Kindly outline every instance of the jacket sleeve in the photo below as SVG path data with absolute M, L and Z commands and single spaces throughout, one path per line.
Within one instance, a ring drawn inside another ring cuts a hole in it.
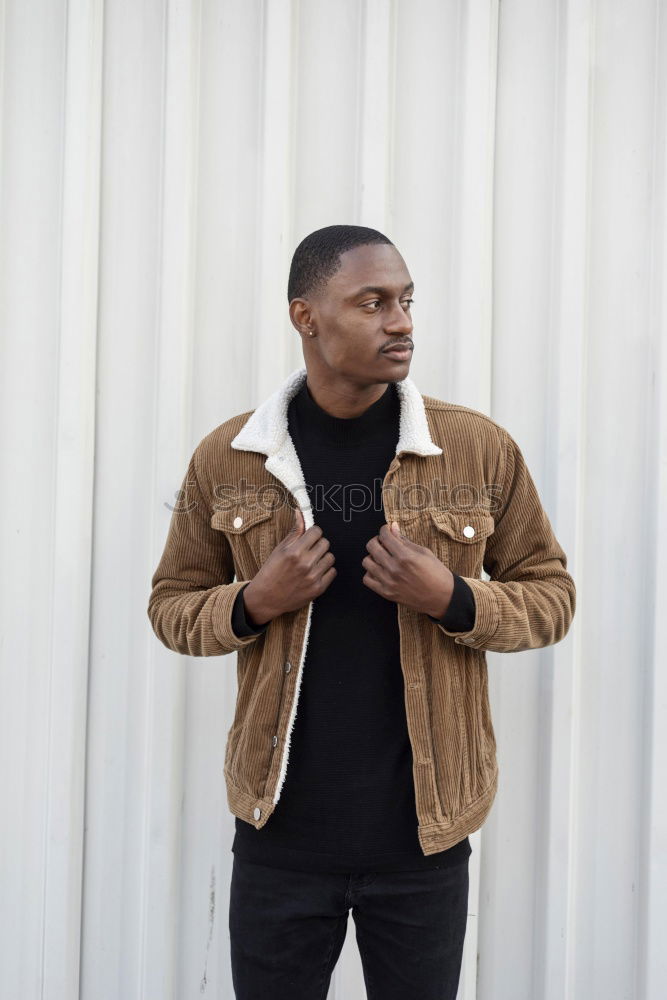
M 576 600 L 575 584 L 567 569 L 566 555 L 556 539 L 547 515 L 542 506 L 534 483 L 518 445 L 508 433 L 504 432 L 504 473 L 500 508 L 492 534 L 488 536 L 483 566 L 491 580 L 464 578 L 474 595 L 475 615 L 473 627 L 467 632 L 454 632 L 439 624 L 439 628 L 457 642 L 478 649 L 499 652 L 511 652 L 543 647 L 559 642 L 567 633 L 575 612 Z
M 152 588 L 147 611 L 154 633 L 166 647 L 183 655 L 198 656 L 212 656 L 230 653 L 258 639 L 261 631 L 239 638 L 232 629 L 232 612 L 237 595 L 249 581 L 234 581 L 235 570 L 231 551 L 225 534 L 210 527 L 211 510 L 202 490 L 197 473 L 197 453 L 195 449 L 182 484 L 179 501 L 173 511 L 163 554 L 152 578 Z

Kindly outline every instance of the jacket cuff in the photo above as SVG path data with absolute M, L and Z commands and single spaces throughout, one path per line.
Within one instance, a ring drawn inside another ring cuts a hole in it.
M 243 588 L 239 590 L 233 605 L 231 623 L 232 631 L 239 637 L 243 637 L 262 634 L 268 627 L 269 622 L 257 627 L 249 623 L 246 616 L 243 592 L 249 581 L 246 581 Z
M 221 586 L 211 614 L 212 627 L 215 636 L 219 643 L 229 651 L 233 651 L 255 641 L 263 633 L 264 629 L 243 637 L 236 634 L 232 626 L 232 614 L 237 597 L 250 581 L 235 581 L 235 582 Z
M 487 581 L 474 578 L 461 578 L 471 590 L 475 607 L 475 616 L 471 627 L 466 633 L 449 629 L 438 621 L 438 626 L 444 633 L 453 637 L 455 642 L 468 645 L 477 648 L 484 648 L 485 643 L 493 637 L 499 625 L 500 618 L 498 604 L 492 588 Z
M 441 619 L 428 615 L 431 620 L 448 630 L 457 633 L 470 631 L 473 627 L 475 619 L 475 600 L 471 589 L 466 582 L 464 578 L 453 572 L 454 582 L 454 587 L 451 599 L 446 612 Z

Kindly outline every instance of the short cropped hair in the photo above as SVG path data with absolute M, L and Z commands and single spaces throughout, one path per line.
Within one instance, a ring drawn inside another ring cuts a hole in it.
M 332 225 L 315 231 L 304 238 L 295 250 L 291 264 L 288 282 L 288 303 L 295 298 L 306 298 L 310 295 L 320 291 L 341 266 L 340 254 L 357 247 L 372 244 L 393 244 L 389 238 L 377 230 L 361 226 L 349 225 Z

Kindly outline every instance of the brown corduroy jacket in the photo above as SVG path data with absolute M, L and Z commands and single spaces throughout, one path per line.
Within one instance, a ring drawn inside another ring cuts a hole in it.
M 481 412 L 421 394 L 409 377 L 396 383 L 401 403 L 399 441 L 383 482 L 383 507 L 387 523 L 398 520 L 402 534 L 428 548 L 471 586 L 476 606 L 474 626 L 469 632 L 452 633 L 425 614 L 398 603 L 397 610 L 408 731 L 412 748 L 419 843 L 425 856 L 446 849 L 478 829 L 487 817 L 497 791 L 498 769 L 488 694 L 486 651 L 509 652 L 545 647 L 565 637 L 575 612 L 575 584 L 517 443 L 505 429 Z M 147 613 L 156 636 L 171 650 L 191 656 L 216 656 L 237 651 L 237 704 L 227 743 L 223 769 L 230 812 L 259 829 L 270 820 L 283 787 L 307 646 L 313 603 L 273 619 L 262 634 L 240 638 L 232 631 L 231 612 L 238 592 L 256 574 L 276 544 L 294 527 L 294 506 L 302 508 L 306 529 L 315 523 L 300 464 L 287 427 L 287 407 L 307 373 L 300 367 L 258 408 L 230 418 L 204 437 L 195 449 L 182 484 L 181 499 L 173 511 L 165 548 L 153 577 Z

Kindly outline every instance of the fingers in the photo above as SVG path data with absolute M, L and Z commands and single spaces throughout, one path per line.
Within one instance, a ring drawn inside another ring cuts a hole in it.
M 332 552 L 326 550 L 321 556 L 315 559 L 313 565 L 317 565 L 319 570 L 326 567 L 327 569 L 335 563 L 335 558 Z
M 384 596 L 382 584 L 369 574 L 367 572 L 362 579 L 362 583 L 367 587 L 382 596 Z
M 333 553 L 327 551 L 321 557 L 315 559 L 308 569 L 308 573 L 314 577 L 318 577 L 317 584 L 320 593 L 326 589 L 337 574 L 337 570 L 333 564 L 335 560 L 334 559 Z
M 296 536 L 294 543 L 308 549 L 312 548 L 322 537 L 323 533 L 320 526 L 315 524 Z M 299 515 L 303 524 L 303 514 L 299 510 Z
M 388 567 L 394 557 L 391 551 L 386 547 L 378 536 L 375 536 L 366 543 L 366 548 L 372 560 L 377 564 L 384 567 Z
M 308 565 L 308 572 L 312 572 L 321 573 L 326 570 L 327 571 L 332 567 L 335 562 L 335 558 L 333 554 L 329 549 L 329 541 L 325 538 L 320 538 L 310 551 L 310 561 Z
M 322 576 L 320 580 L 320 593 L 324 592 L 329 586 L 337 574 L 337 569 L 332 565 Z
M 392 554 L 397 554 L 400 550 L 403 544 L 410 542 L 401 535 L 399 536 L 395 535 L 391 530 L 388 524 L 384 523 L 380 528 L 378 535 L 380 542 L 386 550 Z

